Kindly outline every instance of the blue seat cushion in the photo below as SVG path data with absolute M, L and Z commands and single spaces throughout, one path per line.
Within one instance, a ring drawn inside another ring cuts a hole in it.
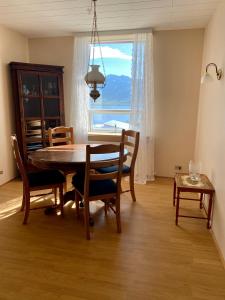
M 56 170 L 46 170 L 42 171 L 29 173 L 27 174 L 28 178 L 29 184 L 31 187 L 42 186 L 54 184 L 64 183 L 65 182 L 65 178 L 63 174 L 60 172 Z
M 116 193 L 117 189 L 117 184 L 112 180 L 109 179 L 105 180 L 100 180 L 90 181 L 89 192 L 89 196 L 94 196 L 101 195 L 105 194 Z M 83 174 L 77 174 L 73 176 L 72 181 L 73 186 L 83 195 L 84 193 L 84 183 L 85 175 Z
M 118 166 L 110 166 L 112 167 L 98 168 L 96 171 L 102 174 L 113 172 L 114 172 L 118 170 Z M 122 169 L 122 173 L 125 174 L 129 174 L 130 170 L 130 167 L 126 165 L 123 165 Z

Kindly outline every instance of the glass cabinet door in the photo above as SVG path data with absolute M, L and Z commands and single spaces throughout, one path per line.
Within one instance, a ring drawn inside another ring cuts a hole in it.
M 23 100 L 24 116 L 26 118 L 41 117 L 41 99 L 39 98 L 30 98 L 29 96 L 25 96 Z
M 29 73 L 29 72 L 27 73 L 22 73 L 21 79 L 22 81 L 22 92 L 23 96 L 40 96 L 39 81 L 38 74 L 34 73 Z
M 52 128 L 60 126 L 60 119 L 48 119 L 50 120 L 46 120 L 45 123 L 45 128 L 46 132 L 49 128 Z
M 44 118 L 51 117 L 59 117 L 60 115 L 60 102 L 59 98 L 45 98 L 43 99 L 44 113 Z
M 59 96 L 59 94 L 58 79 L 56 75 L 44 75 L 46 76 L 41 76 L 42 87 L 42 91 L 44 96 Z
M 22 72 L 21 75 L 21 91 L 23 102 L 24 117 L 26 118 L 41 117 L 41 101 L 39 85 L 39 80 L 38 73 L 32 72 Z

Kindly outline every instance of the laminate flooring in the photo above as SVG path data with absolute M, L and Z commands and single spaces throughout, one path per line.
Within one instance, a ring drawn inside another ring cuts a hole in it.
M 121 205 L 122 233 L 116 234 L 115 214 L 109 213 L 105 218 L 104 209 L 101 203 L 92 204 L 92 212 L 95 222 L 92 232 L 91 241 L 86 241 L 85 236 L 83 222 L 75 218 L 75 210 L 73 202 L 68 202 L 65 207 L 65 217 L 56 214 L 50 215 L 45 215 L 43 210 L 31 211 L 27 226 L 22 224 L 23 215 L 19 210 L 21 202 L 22 186 L 20 180 L 14 180 L 0 187 L 0 300 L 57 300 L 106 299 L 119 300 L 142 299 L 157 300 L 161 299 L 170 300 L 225 300 L 225 272 L 210 232 L 206 227 L 206 221 L 193 219 L 179 219 L 179 226 L 175 226 L 175 209 L 172 204 L 172 197 L 173 183 L 172 179 L 157 178 L 157 180 L 146 185 L 135 185 L 137 202 L 133 203 L 129 193 L 122 194 Z M 190 201 L 184 208 L 186 212 L 201 214 L 197 203 Z

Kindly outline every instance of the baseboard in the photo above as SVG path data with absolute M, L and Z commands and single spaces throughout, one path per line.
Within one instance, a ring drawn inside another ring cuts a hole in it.
M 16 179 L 19 179 L 21 177 L 17 176 L 13 178 L 9 180 L 8 180 L 5 182 L 1 184 L 0 183 L 0 187 L 2 187 L 12 181 Z
M 225 259 L 221 250 L 218 243 L 214 233 L 212 230 L 210 230 L 211 234 L 217 249 L 219 254 L 220 259 L 225 270 Z

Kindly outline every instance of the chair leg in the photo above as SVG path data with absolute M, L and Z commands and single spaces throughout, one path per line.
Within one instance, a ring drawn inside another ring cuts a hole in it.
M 59 187 L 59 192 L 60 206 L 61 215 L 63 218 L 64 214 L 64 204 L 63 189 L 63 184 L 60 184 Z
M 25 197 L 25 192 L 23 191 L 22 205 L 21 206 L 20 211 L 24 211 L 25 205 L 25 200 L 26 202 Z
M 24 194 L 24 206 L 25 204 L 24 217 L 23 224 L 27 224 L 28 216 L 29 218 L 30 206 L 30 191 L 25 191 Z
M 131 172 L 129 177 L 130 189 L 131 195 L 134 203 L 135 201 L 136 203 L 136 199 L 134 187 L 134 172 Z
M 57 188 L 53 188 L 54 199 L 55 201 L 55 205 L 57 205 Z
M 63 185 L 64 192 L 66 193 L 67 191 L 67 182 L 65 181 Z
M 80 215 L 80 211 L 79 202 L 82 200 L 80 195 L 76 192 L 75 193 L 75 198 L 76 212 L 77 217 L 78 219 Z
M 86 238 L 88 240 L 90 240 L 90 236 L 89 223 L 89 200 L 86 200 L 85 198 L 84 203 L 84 220 L 85 224 Z
M 120 233 L 121 233 L 121 227 L 120 212 L 120 196 L 117 196 L 116 201 L 116 216 L 117 228 L 117 232 Z
M 102 202 L 104 202 L 104 206 L 105 216 L 107 216 L 108 208 L 108 201 L 106 200 L 104 201 Z

